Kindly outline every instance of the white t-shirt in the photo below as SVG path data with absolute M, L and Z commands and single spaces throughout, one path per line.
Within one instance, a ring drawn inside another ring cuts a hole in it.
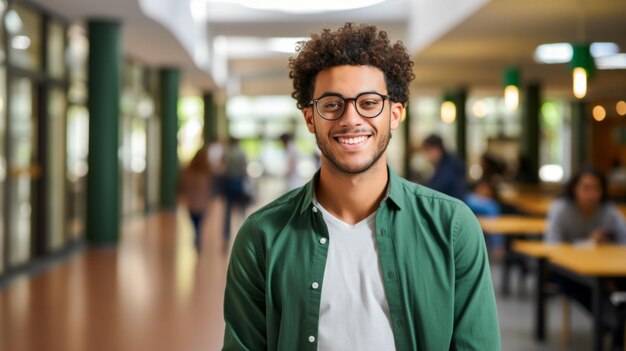
M 366 350 L 395 350 L 395 345 L 388 302 L 385 295 L 381 270 L 375 236 L 376 222 L 374 213 L 359 223 L 352 225 L 346 223 L 333 216 L 314 200 L 314 204 L 321 210 L 329 232 L 329 241 L 328 254 L 322 287 L 318 333 L 318 349 L 323 351 Z

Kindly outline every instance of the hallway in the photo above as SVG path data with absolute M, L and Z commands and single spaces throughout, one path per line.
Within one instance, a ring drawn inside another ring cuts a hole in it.
M 193 248 L 192 226 L 183 207 L 176 212 L 155 213 L 147 217 L 138 216 L 124 223 L 118 249 L 85 250 L 33 277 L 21 276 L 0 291 L 0 351 L 120 351 L 153 350 L 212 351 L 221 349 L 224 329 L 222 305 L 228 259 L 224 253 L 220 235 L 222 208 L 221 202 L 216 202 L 204 228 L 204 245 L 202 255 L 198 258 Z M 589 350 L 591 341 L 591 319 L 578 305 L 572 305 L 571 341 L 567 348 L 561 343 L 562 301 L 559 297 L 548 300 L 548 340 L 544 345 L 533 342 L 533 282 L 530 278 L 522 289 L 514 289 L 515 293 L 509 297 L 502 297 L 496 288 L 503 351 Z M 259 188 L 258 198 L 265 200 L 275 197 L 281 190 L 281 182 L 266 180 Z M 500 264 L 491 265 L 494 286 L 499 287 Z M 260 201 L 249 213 L 262 204 Z
M 146 218 L 137 217 L 124 224 L 118 249 L 86 250 L 34 277 L 20 277 L 0 292 L 0 350 L 22 351 L 137 350 L 216 350 L 221 346 L 224 326 L 222 315 L 222 306 L 227 260 L 222 250 L 222 241 L 216 228 L 216 216 L 210 216 L 205 231 L 205 246 L 199 259 L 193 248 L 190 222 L 182 208 L 175 213 L 157 213 Z

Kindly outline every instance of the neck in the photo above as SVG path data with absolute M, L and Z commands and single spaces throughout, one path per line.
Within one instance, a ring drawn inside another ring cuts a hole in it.
M 329 212 L 346 223 L 353 224 L 357 223 L 364 219 L 377 210 L 380 202 L 384 197 L 388 182 L 389 177 L 385 158 L 381 156 L 381 159 L 367 171 L 359 174 L 350 174 L 342 172 L 329 165 L 327 160 L 323 158 L 320 173 L 319 181 L 316 188 L 316 196 L 319 203 Z
M 579 204 L 578 206 L 581 213 L 585 218 L 590 218 L 594 216 L 598 206 L 582 206 Z

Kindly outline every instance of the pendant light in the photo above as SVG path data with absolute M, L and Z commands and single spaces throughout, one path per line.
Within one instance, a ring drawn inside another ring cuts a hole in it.
M 576 98 L 581 99 L 586 96 L 588 79 L 593 75 L 595 68 L 594 60 L 590 52 L 590 45 L 586 44 L 575 44 L 572 44 L 573 53 L 571 63 L 573 86 L 573 93 Z
M 513 111 L 517 109 L 519 105 L 519 70 L 515 66 L 510 66 L 505 69 L 503 82 L 504 87 L 504 98 L 505 106 L 509 111 Z
M 441 120 L 446 124 L 451 124 L 455 121 L 456 117 L 456 106 L 452 98 L 451 94 L 447 93 L 444 96 L 443 101 L 440 108 Z

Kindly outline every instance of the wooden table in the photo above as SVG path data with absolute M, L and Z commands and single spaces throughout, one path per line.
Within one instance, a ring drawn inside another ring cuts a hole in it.
M 552 203 L 555 199 L 554 195 L 539 193 L 532 191 L 521 192 L 519 191 L 512 191 L 514 192 L 504 193 L 502 197 L 502 201 L 509 205 L 513 206 L 522 211 L 532 215 L 546 216 Z
M 506 215 L 495 217 L 479 217 L 479 222 L 483 231 L 486 235 L 502 235 L 504 242 L 504 258 L 501 284 L 501 293 L 505 296 L 510 295 L 510 270 L 515 261 L 515 253 L 512 251 L 511 244 L 514 239 L 521 239 L 529 237 L 542 237 L 546 227 L 546 222 L 545 218 L 532 217 L 515 215 Z
M 626 279 L 626 246 L 620 245 L 604 245 L 587 246 L 564 244 L 553 245 L 540 242 L 514 242 L 513 251 L 538 259 L 539 264 L 536 295 L 536 312 L 535 335 L 536 339 L 545 340 L 545 283 L 547 279 L 547 273 L 548 267 L 553 274 L 563 275 L 568 278 L 589 286 L 592 291 L 592 312 L 594 320 L 594 334 L 593 338 L 594 350 L 602 350 L 602 325 L 603 319 L 602 300 L 605 293 L 604 288 L 606 279 Z
M 504 216 L 490 217 L 478 217 L 481 227 L 485 233 L 492 234 L 497 234 L 505 236 L 526 235 L 541 235 L 545 232 L 546 226 L 546 219 L 541 217 L 533 217 L 517 215 L 502 215 Z
M 550 253 L 561 248 L 564 244 L 547 244 L 541 241 L 533 241 L 518 240 L 513 243 L 512 248 L 513 251 L 528 257 L 536 259 L 538 263 L 537 270 L 537 277 L 535 289 L 535 320 L 534 327 L 535 339 L 539 341 L 544 341 L 546 334 L 545 330 L 546 300 L 546 284 L 548 276 L 547 261 Z

